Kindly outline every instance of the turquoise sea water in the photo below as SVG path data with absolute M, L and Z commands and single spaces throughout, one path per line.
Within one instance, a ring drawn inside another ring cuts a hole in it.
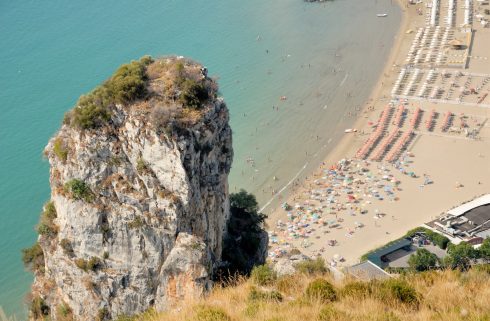
M 16 313 L 21 319 L 25 318 L 23 298 L 33 277 L 22 268 L 19 250 L 32 244 L 36 237 L 34 230 L 42 204 L 49 198 L 48 163 L 41 158 L 42 150 L 49 138 L 58 128 L 65 111 L 75 103 L 79 95 L 88 91 L 107 77 L 121 64 L 146 54 L 156 56 L 170 54 L 189 56 L 205 64 L 212 75 L 218 76 L 221 90 L 231 111 L 231 123 L 234 134 L 235 161 L 230 178 L 230 191 L 243 187 L 255 192 L 263 205 L 270 198 L 272 189 L 278 190 L 297 174 L 304 175 L 326 154 L 354 119 L 348 115 L 366 99 L 380 72 L 399 24 L 400 10 L 391 0 L 340 0 L 323 4 L 306 4 L 301 0 L 204 1 L 200 0 L 88 1 L 0 1 L 0 304 L 8 314 Z M 376 12 L 388 12 L 390 17 L 384 19 L 375 18 Z M 254 158 L 255 167 L 251 166 L 246 158 Z M 286 101 L 279 101 L 280 96 L 288 96 Z

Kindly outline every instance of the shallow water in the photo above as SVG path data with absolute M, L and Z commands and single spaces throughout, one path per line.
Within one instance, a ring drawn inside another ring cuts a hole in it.
M 55 0 L 43 1 L 22 1 L 0 2 L 0 201 L 0 304 L 8 314 L 17 313 L 21 319 L 25 317 L 22 301 L 32 279 L 31 275 L 23 270 L 20 259 L 20 249 L 29 246 L 36 238 L 34 230 L 42 204 L 49 198 L 48 163 L 41 158 L 42 150 L 50 136 L 57 130 L 65 111 L 72 106 L 80 94 L 88 91 L 111 74 L 118 65 L 146 54 L 157 55 L 174 54 L 189 56 L 206 64 L 211 74 L 219 77 L 221 91 L 231 111 L 235 156 L 230 182 L 230 191 L 242 188 L 255 192 L 263 205 L 270 197 L 272 189 L 278 190 L 297 174 L 301 176 L 318 164 L 354 119 L 347 115 L 367 98 L 382 68 L 397 29 L 401 15 L 399 8 L 389 0 L 340 0 L 323 4 L 306 4 L 299 0 L 198 1 L 148 0 L 143 3 L 124 0 L 70 2 Z M 389 18 L 376 19 L 376 12 L 389 12 Z M 250 157 L 254 159 L 255 167 L 245 160 Z M 287 101 L 280 101 L 280 96 L 287 96 Z M 299 172 L 308 161 L 309 167 Z

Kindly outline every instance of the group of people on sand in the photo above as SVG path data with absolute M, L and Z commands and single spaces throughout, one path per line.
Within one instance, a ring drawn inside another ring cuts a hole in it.
M 378 226 L 376 221 L 382 219 L 387 215 L 376 209 L 371 209 L 378 202 L 398 200 L 397 192 L 401 183 L 392 172 L 397 168 L 359 159 L 344 159 L 329 167 L 323 164 L 321 173 L 310 179 L 311 184 L 305 188 L 303 193 L 293 199 L 294 204 L 284 203 L 282 206 L 286 219 L 278 220 L 273 229 L 269 231 L 270 247 L 269 255 L 270 259 L 275 260 L 287 254 L 290 248 L 298 247 L 306 249 L 313 255 L 329 256 L 334 252 L 334 248 L 349 238 L 355 237 L 356 233 L 371 222 L 367 222 L 374 218 L 374 226 Z M 344 240 L 326 236 L 331 233 L 339 236 L 339 233 L 332 233 L 340 230 L 344 236 Z M 338 260 L 332 258 L 332 264 L 336 264 Z M 373 216 L 367 214 L 371 211 L 373 212 Z M 395 219 L 394 214 L 391 219 Z

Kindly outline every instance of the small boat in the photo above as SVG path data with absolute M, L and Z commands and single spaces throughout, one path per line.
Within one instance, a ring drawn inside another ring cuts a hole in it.
M 357 129 L 345 129 L 344 133 L 345 132 L 346 133 L 350 133 L 357 132 Z
M 376 15 L 378 16 L 376 17 L 386 17 L 389 15 L 386 13 L 380 13 Z

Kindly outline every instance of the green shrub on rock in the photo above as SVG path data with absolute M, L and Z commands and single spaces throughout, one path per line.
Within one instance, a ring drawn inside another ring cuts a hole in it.
M 39 243 L 37 241 L 32 247 L 28 248 L 22 250 L 22 259 L 25 266 L 34 272 L 39 272 L 44 273 L 44 253 Z
M 91 271 L 95 272 L 96 271 L 100 268 L 102 267 L 102 263 L 100 259 L 97 257 L 92 257 L 88 260 L 84 260 L 86 259 L 79 258 L 75 260 L 75 265 L 79 268 L 86 272 Z
M 92 201 L 94 196 L 92 192 L 86 183 L 81 180 L 77 179 L 71 179 L 71 180 L 66 183 L 65 182 L 64 188 L 67 193 L 73 198 L 77 200 L 83 200 L 87 202 L 91 202 Z
M 82 129 L 93 129 L 101 126 L 105 124 L 110 120 L 111 116 L 109 105 L 112 104 L 112 99 L 107 88 L 103 87 L 99 87 L 87 95 L 81 96 L 78 101 L 76 107 L 65 116 L 65 122 L 67 122 L 74 127 Z
M 199 109 L 205 101 L 209 98 L 209 94 L 207 89 L 205 85 L 202 81 L 196 81 L 189 78 L 184 80 L 181 86 L 181 91 L 179 99 L 183 106 L 188 108 Z
M 146 66 L 153 61 L 151 57 L 145 56 L 139 61 L 132 61 L 131 63 L 120 66 L 113 76 L 106 81 L 101 85 L 88 94 L 80 97 L 74 109 L 65 115 L 65 122 L 71 126 L 81 129 L 94 129 L 102 126 L 108 123 L 111 118 L 111 109 L 116 104 L 126 104 L 138 99 L 142 98 L 147 94 L 146 85 Z
M 64 144 L 63 140 L 59 137 L 57 138 L 56 138 L 53 144 L 53 151 L 60 161 L 61 160 L 63 163 L 66 162 L 68 154 L 68 150 Z
M 44 210 L 41 214 L 39 223 L 37 226 L 37 230 L 40 235 L 43 235 L 49 238 L 54 238 L 58 232 L 58 228 L 55 224 L 53 220 L 57 218 L 56 210 L 53 202 L 49 202 L 44 205 Z
M 145 65 L 138 61 L 132 61 L 131 63 L 122 65 L 110 79 L 105 84 L 109 90 L 113 97 L 115 102 L 123 104 L 128 103 L 137 99 L 145 97 L 146 91 L 146 84 Z

